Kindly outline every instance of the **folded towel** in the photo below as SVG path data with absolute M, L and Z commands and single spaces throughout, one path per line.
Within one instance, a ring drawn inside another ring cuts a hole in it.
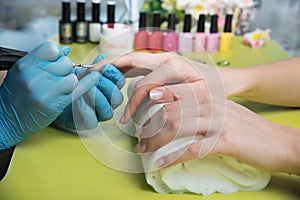
M 271 177 L 270 173 L 258 170 L 231 157 L 219 156 L 208 156 L 204 158 L 193 160 L 163 169 L 159 169 L 154 165 L 155 161 L 164 156 L 176 151 L 189 145 L 196 139 L 201 139 L 202 136 L 196 136 L 197 138 L 193 137 L 179 138 L 162 147 L 150 155 L 142 156 L 142 159 L 147 183 L 153 187 L 156 192 L 163 193 L 179 193 L 190 192 L 207 196 L 215 192 L 224 193 L 231 193 L 239 191 L 257 191 L 262 189 L 267 186 Z M 134 119 L 134 126 L 138 128 L 144 124 L 149 118 L 163 106 L 163 104 L 153 104 L 147 97 L 137 110 Z M 139 77 L 132 80 L 128 88 L 128 97 L 130 97 L 133 91 L 134 86 L 141 77 Z

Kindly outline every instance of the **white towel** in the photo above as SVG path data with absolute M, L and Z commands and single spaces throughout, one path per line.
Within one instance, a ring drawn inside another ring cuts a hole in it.
M 195 138 L 186 137 L 188 138 L 183 138 L 177 139 L 162 147 L 150 155 L 142 156 L 143 165 L 145 170 L 146 182 L 153 187 L 156 192 L 163 193 L 179 193 L 190 192 L 206 196 L 215 192 L 224 193 L 231 193 L 239 191 L 257 191 L 266 187 L 269 182 L 271 177 L 270 173 L 258 170 L 233 158 L 222 156 L 209 156 L 200 159 L 196 159 L 163 169 L 157 169 L 154 162 L 163 156 L 187 146 L 191 144 Z M 138 109 L 134 119 L 135 123 L 135 126 L 142 125 L 156 112 L 164 105 L 153 105 L 147 97 Z M 141 77 L 137 77 L 130 82 L 128 89 L 128 97 L 130 97 L 133 91 L 134 86 Z

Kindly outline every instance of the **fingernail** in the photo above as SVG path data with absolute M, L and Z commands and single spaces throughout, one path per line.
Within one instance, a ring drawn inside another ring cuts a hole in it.
M 127 118 L 129 118 L 127 113 L 128 113 L 127 109 L 128 111 L 128 108 L 126 108 L 123 114 L 120 119 L 120 123 L 124 124 L 128 122 L 130 119 Z
M 141 137 L 142 131 L 141 127 L 140 129 L 136 131 L 135 136 L 137 137 Z
M 159 90 L 154 89 L 150 91 L 149 95 L 151 100 L 158 100 L 162 99 L 164 95 L 162 91 L 160 90 Z
M 146 150 L 146 144 L 143 144 L 139 143 L 135 146 L 134 150 L 138 153 L 144 153 Z
M 124 113 L 121 117 L 119 121 L 120 121 L 121 125 L 122 124 L 128 123 L 127 122 L 125 115 L 127 114 Z
M 155 161 L 155 165 L 160 168 L 162 168 L 165 163 L 164 159 L 162 158 L 159 159 Z

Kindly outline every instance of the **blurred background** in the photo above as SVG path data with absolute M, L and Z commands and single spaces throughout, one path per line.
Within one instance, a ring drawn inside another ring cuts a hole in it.
M 58 33 L 58 21 L 60 18 L 61 0 L 53 0 L 49 1 L 39 0 L 0 0 L 0 46 L 4 46 L 21 50 L 30 51 L 39 44 L 47 40 L 53 35 Z M 259 5 L 255 13 L 255 17 L 248 26 L 246 31 L 251 31 L 257 28 L 271 30 L 271 38 L 276 41 L 292 56 L 296 56 L 300 55 L 300 0 L 261 0 Z M 116 18 L 118 21 L 129 22 L 128 13 L 130 10 L 130 4 L 125 0 L 118 0 L 117 3 Z M 106 12 L 105 1 L 102 0 L 101 19 L 105 21 L 104 17 Z M 72 17 L 75 19 L 76 4 L 73 2 Z M 89 0 L 86 7 L 87 9 L 87 16 L 90 16 L 90 4 Z

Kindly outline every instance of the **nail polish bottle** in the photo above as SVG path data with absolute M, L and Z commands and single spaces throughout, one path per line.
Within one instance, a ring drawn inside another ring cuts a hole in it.
M 60 43 L 69 44 L 73 42 L 73 24 L 71 21 L 70 17 L 71 13 L 70 6 L 70 0 L 63 0 L 62 3 L 62 17 L 60 21 L 59 22 L 59 37 Z
M 158 11 L 154 11 L 153 14 L 153 24 L 152 31 L 149 32 L 148 41 L 148 49 L 151 50 L 158 51 L 156 50 L 161 50 L 162 48 L 163 34 L 160 30 L 160 12 Z
M 148 32 L 146 31 L 147 21 L 147 13 L 145 12 L 140 12 L 139 24 L 139 28 L 138 32 L 135 33 L 134 42 L 134 49 L 139 50 L 143 50 L 147 49 L 148 37 Z
M 184 23 L 183 32 L 179 33 L 178 51 L 181 52 L 192 52 L 193 50 L 193 34 L 190 32 L 191 28 L 191 14 L 186 14 L 184 18 Z
M 197 29 L 197 33 L 195 33 L 194 38 L 194 52 L 201 52 L 205 51 L 206 40 L 205 25 L 205 20 L 206 16 L 204 14 L 200 14 L 198 20 Z
M 108 28 L 114 29 L 115 19 L 115 10 L 116 2 L 114 1 L 108 1 L 107 4 L 107 22 Z
M 232 48 L 232 44 L 234 36 L 234 34 L 232 32 L 232 14 L 227 14 L 225 19 L 225 23 L 224 32 L 221 34 L 220 39 L 220 49 L 219 47 L 220 52 L 227 52 L 231 50 Z
M 211 16 L 211 23 L 210 30 L 210 34 L 207 35 L 206 50 L 206 51 L 211 52 L 217 52 L 219 49 L 219 44 L 220 36 L 218 32 L 218 15 L 215 14 Z
M 77 0 L 77 19 L 75 22 L 75 41 L 79 43 L 86 43 L 88 39 L 88 23 L 85 19 L 85 0 Z
M 168 16 L 168 25 L 167 29 L 169 29 L 164 33 L 163 38 L 163 45 L 162 49 L 165 51 L 177 51 L 178 49 L 178 39 L 179 37 L 177 32 L 175 32 L 175 28 L 176 22 L 175 13 L 170 13 Z
M 91 22 L 88 23 L 89 27 L 88 31 L 89 41 L 92 43 L 99 43 L 101 31 L 100 14 L 100 4 L 101 0 L 92 0 L 92 11 Z

